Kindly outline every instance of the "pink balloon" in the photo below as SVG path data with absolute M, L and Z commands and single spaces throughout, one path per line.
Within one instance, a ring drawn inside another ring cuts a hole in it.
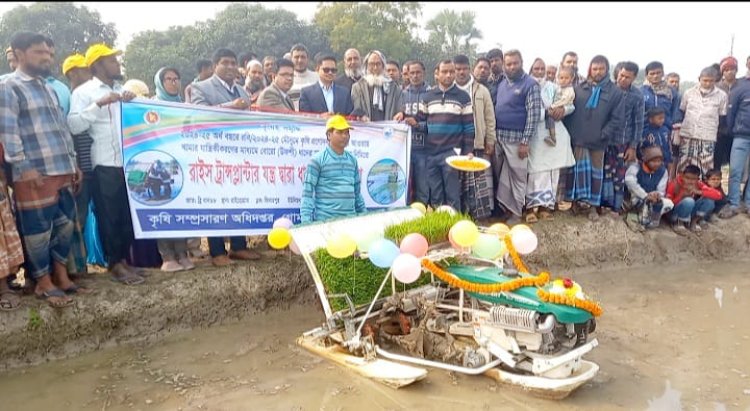
M 421 264 L 419 259 L 413 255 L 404 253 L 406 254 L 400 254 L 394 261 L 392 267 L 394 277 L 399 281 L 405 284 L 409 284 L 415 282 L 420 276 L 422 271 L 421 268 Z
M 274 228 L 280 228 L 291 229 L 293 225 L 293 222 L 289 219 L 285 217 L 281 217 L 274 222 L 273 227 Z
M 293 239 L 289 246 L 290 250 L 295 254 L 297 255 L 301 255 L 301 252 Z
M 400 251 L 403 253 L 407 253 L 412 255 L 418 258 L 424 257 L 428 251 L 429 245 L 427 239 L 422 235 L 418 233 L 412 233 L 404 237 L 400 245 Z

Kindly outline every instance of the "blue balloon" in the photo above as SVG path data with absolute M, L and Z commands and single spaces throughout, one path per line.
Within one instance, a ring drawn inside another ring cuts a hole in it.
M 381 268 L 390 268 L 394 261 L 401 253 L 399 247 L 392 241 L 384 239 L 380 239 L 371 245 L 368 252 L 370 261 L 375 265 Z

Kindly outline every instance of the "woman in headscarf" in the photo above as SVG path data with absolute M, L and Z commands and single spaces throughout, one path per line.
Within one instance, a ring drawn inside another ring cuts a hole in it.
M 592 221 L 600 218 L 596 208 L 601 206 L 604 171 L 604 155 L 606 149 L 617 134 L 622 132 L 624 112 L 619 108 L 622 98 L 622 93 L 610 79 L 609 71 L 610 65 L 605 56 L 597 55 L 591 61 L 586 82 L 575 87 L 574 112 L 565 119 L 565 124 L 570 133 L 574 149 L 575 164 L 567 174 L 566 189 L 567 187 L 566 200 L 574 203 L 574 211 L 582 214 L 586 213 Z
M 193 269 L 195 266 L 187 255 L 188 247 L 186 238 L 178 239 L 161 239 L 157 240 L 158 250 L 162 260 L 161 270 L 167 272 L 172 272 Z M 164 67 L 157 72 L 154 78 L 154 83 L 156 91 L 155 100 L 171 102 L 183 102 L 181 95 L 181 77 L 177 69 L 170 67 Z M 168 172 L 169 167 L 167 164 L 165 170 Z
M 547 81 L 546 76 L 546 65 L 542 59 L 537 58 L 532 65 L 529 73 L 540 85 L 540 89 L 543 106 L 541 120 L 538 124 L 535 136 L 530 142 L 527 191 L 526 192 L 526 210 L 532 215 L 537 208 L 539 217 L 543 220 L 553 219 L 552 212 L 555 207 L 560 175 L 560 170 L 571 166 L 575 164 L 570 142 L 570 136 L 562 121 L 554 121 L 556 145 L 547 144 L 544 140 L 549 136 L 550 132 L 543 120 L 546 111 L 552 104 L 559 89 L 553 82 Z M 571 105 L 565 107 L 565 113 L 571 114 L 575 107 Z

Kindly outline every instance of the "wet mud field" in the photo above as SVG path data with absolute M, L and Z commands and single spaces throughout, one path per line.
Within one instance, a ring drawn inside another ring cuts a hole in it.
M 750 261 L 673 263 L 612 269 L 571 268 L 565 272 L 573 277 L 606 308 L 595 333 L 601 345 L 585 357 L 601 365 L 599 375 L 561 402 L 533 398 L 483 376 L 467 376 L 431 369 L 426 379 L 398 391 L 358 376 L 313 355 L 295 345 L 296 336 L 319 325 L 325 317 L 315 300 L 303 299 L 233 323 L 173 333 L 157 342 L 143 341 L 100 350 L 80 356 L 29 367 L 9 369 L 0 373 L 0 407 L 4 410 L 431 410 L 620 410 L 750 410 Z

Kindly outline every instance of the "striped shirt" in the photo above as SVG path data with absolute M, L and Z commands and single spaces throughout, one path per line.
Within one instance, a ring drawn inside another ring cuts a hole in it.
M 440 153 L 457 148 L 461 148 L 461 153 L 465 155 L 473 152 L 475 135 L 473 110 L 470 95 L 454 84 L 444 92 L 439 86 L 429 90 L 424 94 L 419 106 L 419 111 L 417 116 L 418 130 L 426 130 L 425 150 L 431 153 Z
M 16 71 L 0 83 L 0 142 L 4 145 L 6 161 L 12 166 L 13 181 L 18 181 L 24 172 L 35 170 L 45 176 L 55 176 L 75 174 L 76 156 L 72 139 L 66 121 L 58 103 L 55 93 L 47 82 L 43 79 L 31 77 L 20 71 Z
M 357 160 L 352 154 L 346 151 L 340 156 L 328 145 L 325 149 L 315 155 L 306 169 L 304 177 L 304 186 L 300 211 L 302 222 L 323 221 L 338 217 L 352 216 L 366 211 L 364 199 L 361 193 L 361 177 Z

